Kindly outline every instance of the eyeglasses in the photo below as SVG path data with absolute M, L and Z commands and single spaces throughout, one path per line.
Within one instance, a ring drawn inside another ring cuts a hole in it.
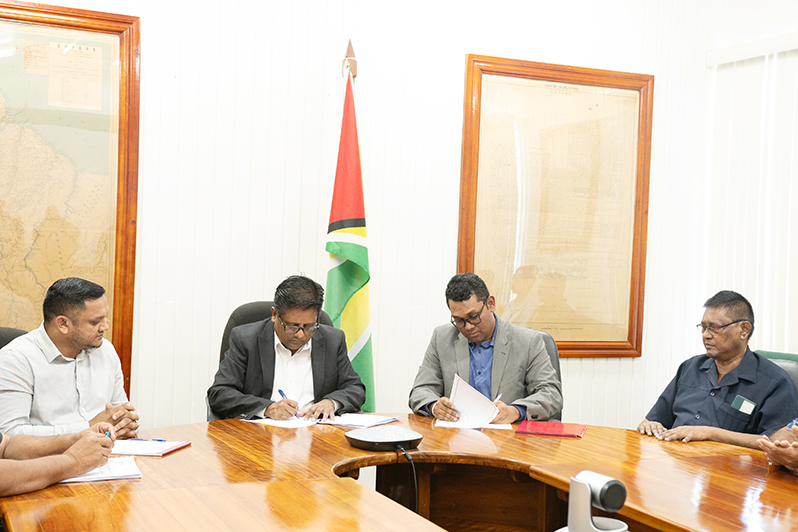
M 481 309 L 477 315 L 466 319 L 453 317 L 451 318 L 451 322 L 456 328 L 461 329 L 465 327 L 467 323 L 473 325 L 478 325 L 481 321 L 481 315 L 484 310 L 486 305 L 486 301 L 483 301 L 483 305 Z
M 741 319 L 722 325 L 718 326 L 698 324 L 697 323 L 696 327 L 701 334 L 708 331 L 713 334 L 717 334 L 727 327 L 734 324 L 746 321 L 749 321 L 746 319 Z
M 284 323 L 278 314 L 278 319 L 286 332 L 293 335 L 298 333 L 301 329 L 305 335 L 310 336 L 314 334 L 318 330 L 320 326 L 317 321 L 317 324 L 313 326 L 301 326 L 291 325 L 289 326 Z

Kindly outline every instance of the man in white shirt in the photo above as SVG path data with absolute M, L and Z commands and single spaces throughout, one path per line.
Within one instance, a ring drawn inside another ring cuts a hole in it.
M 284 420 L 294 416 L 327 419 L 341 413 L 359 411 L 365 399 L 365 387 L 349 362 L 344 332 L 338 329 L 320 324 L 317 319 L 323 303 L 324 289 L 313 280 L 302 276 L 290 276 L 276 288 L 271 317 L 265 320 L 232 328 L 229 346 L 207 395 L 210 408 L 220 417 L 250 419 L 263 417 Z
M 48 290 L 43 305 L 44 320 L 39 328 L 17 338 L 0 350 L 0 432 L 10 435 L 48 436 L 80 432 L 97 423 L 104 422 L 114 425 L 118 439 L 136 437 L 139 416 L 128 402 L 123 385 L 124 381 L 119 358 L 112 344 L 102 336 L 108 329 L 109 308 L 104 288 L 92 282 L 77 278 L 67 278 L 56 281 Z

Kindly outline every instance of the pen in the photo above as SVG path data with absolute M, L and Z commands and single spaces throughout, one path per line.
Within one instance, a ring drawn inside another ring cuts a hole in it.
M 278 393 L 280 394 L 283 399 L 288 399 L 285 393 L 280 389 L 278 389 Z M 298 418 L 297 414 L 295 413 L 293 417 L 297 417 Z
M 494 401 L 494 403 L 498 402 L 501 398 L 502 394 L 500 393 L 496 398 Z
M 131 438 L 130 441 L 153 441 L 164 442 L 168 441 L 164 439 L 160 439 L 156 438 L 150 439 L 135 438 Z

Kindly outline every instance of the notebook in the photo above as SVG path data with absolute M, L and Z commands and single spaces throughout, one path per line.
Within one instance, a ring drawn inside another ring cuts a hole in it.
M 106 464 L 84 474 L 66 479 L 60 483 L 85 482 L 90 482 L 106 480 L 129 479 L 141 478 L 142 474 L 136 464 L 134 456 L 126 456 L 122 457 L 111 457 Z
M 586 425 L 569 423 L 551 422 L 524 420 L 516 429 L 515 433 L 526 434 L 548 435 L 568 437 L 576 437 L 581 438 L 584 434 L 586 430 Z
M 116 440 L 110 454 L 117 455 L 161 456 L 162 456 L 182 448 L 189 446 L 191 442 L 185 442 L 157 440 L 128 439 L 130 440 Z

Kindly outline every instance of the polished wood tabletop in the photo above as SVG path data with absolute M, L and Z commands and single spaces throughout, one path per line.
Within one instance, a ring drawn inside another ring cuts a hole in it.
M 350 532 L 354 530 L 383 531 L 443 531 L 439 527 L 350 478 L 323 479 L 231 484 L 201 487 L 144 491 L 122 491 L 117 494 L 96 494 L 54 499 L 21 501 L 10 505 L 7 511 L 10 530 L 69 531 L 214 531 L 282 530 L 301 531 L 333 531 Z
M 408 459 L 400 452 L 367 452 L 349 446 L 343 434 L 349 429 L 324 425 L 295 429 L 276 428 L 233 419 L 149 430 L 142 436 L 192 442 L 191 446 L 161 458 L 136 457 L 143 479 L 57 485 L 33 493 L 0 499 L 0 506 L 10 531 L 41 530 L 339 530 L 440 530 L 434 522 L 449 530 L 553 530 L 564 524 L 569 478 L 586 468 L 621 480 L 627 488 L 626 504 L 614 517 L 629 521 L 631 530 L 716 531 L 785 531 L 798 529 L 798 478 L 768 464 L 763 452 L 710 442 L 662 442 L 630 430 L 589 426 L 583 438 L 564 438 L 521 434 L 499 429 L 467 430 L 435 428 L 433 419 L 402 413 L 399 423 L 425 436 L 417 449 L 410 451 L 419 482 L 419 513 L 431 522 L 353 480 L 361 467 L 378 466 L 377 490 L 407 506 L 415 490 L 407 487 Z

